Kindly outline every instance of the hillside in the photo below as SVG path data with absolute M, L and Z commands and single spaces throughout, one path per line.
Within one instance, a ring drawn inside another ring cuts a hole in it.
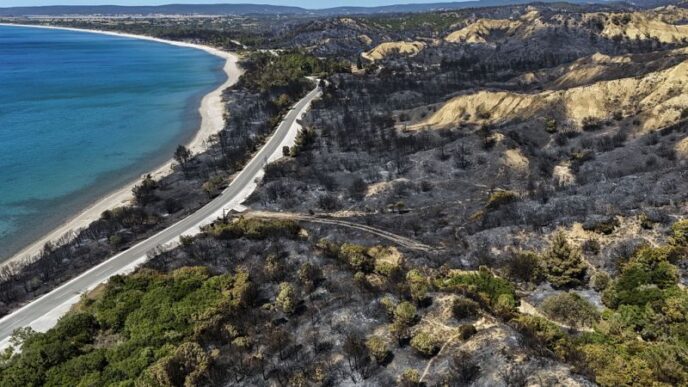
M 671 125 L 686 117 L 688 77 L 688 60 L 665 70 L 636 77 L 602 81 L 558 91 L 547 91 L 530 94 L 486 91 L 455 97 L 439 108 L 435 113 L 408 129 L 459 127 L 465 124 L 480 124 L 503 125 L 516 121 L 530 121 L 545 116 L 557 119 L 560 123 L 581 131 L 587 124 L 614 119 L 618 121 L 625 119 L 633 121 L 638 133 Z M 565 76 L 568 80 L 577 74 L 569 72 Z M 565 81 L 560 78 L 555 83 L 560 85 Z
M 186 385 L 555 386 L 671 386 L 688 384 L 688 120 L 688 42 L 682 37 L 688 16 L 683 6 L 642 10 L 627 4 L 536 3 L 430 12 L 320 17 L 238 18 L 46 19 L 44 23 L 132 32 L 217 45 L 226 49 L 242 48 L 245 72 L 237 86 L 225 92 L 229 125 L 211 144 L 210 150 L 180 164 L 173 175 L 137 188 L 138 203 L 103 215 L 73 242 L 46 249 L 40 260 L 23 272 L 0 271 L 0 307 L 7 312 L 85 268 L 183 216 L 217 195 L 290 107 L 311 85 L 306 76 L 322 78 L 322 95 L 304 116 L 293 146 L 282 149 L 282 158 L 265 166 L 265 174 L 242 214 L 227 214 L 193 238 L 181 237 L 179 247 L 151 252 L 149 261 L 131 275 L 114 278 L 86 296 L 55 328 L 43 334 L 20 329 L 14 337 L 22 353 L 7 354 L 0 362 L 0 385 Z

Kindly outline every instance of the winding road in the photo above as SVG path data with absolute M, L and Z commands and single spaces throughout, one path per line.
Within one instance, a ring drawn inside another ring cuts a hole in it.
M 257 182 L 264 174 L 263 168 L 267 163 L 282 157 L 282 147 L 292 143 L 300 126 L 297 121 L 306 111 L 314 99 L 320 96 L 321 92 L 316 79 L 316 87 L 292 107 L 272 135 L 263 146 L 251 159 L 221 194 L 196 212 L 143 241 L 97 265 L 48 293 L 0 319 L 0 348 L 6 347 L 14 329 L 28 326 L 37 331 L 46 331 L 56 324 L 58 318 L 69 310 L 73 304 L 77 302 L 82 294 L 94 288 L 114 275 L 127 273 L 132 271 L 147 259 L 148 253 L 160 247 L 171 247 L 177 244 L 181 235 L 193 235 L 199 232 L 202 226 L 208 224 L 229 210 L 241 208 L 241 204 L 256 188 Z

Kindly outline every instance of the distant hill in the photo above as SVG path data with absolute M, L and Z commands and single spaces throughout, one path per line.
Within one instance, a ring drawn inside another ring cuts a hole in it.
M 26 7 L 12 7 L 0 8 L 0 16 L 54 16 L 77 15 L 105 15 L 109 16 L 118 15 L 283 15 L 324 16 L 354 14 L 396 13 L 418 12 L 455 9 L 523 4 L 533 2 L 528 0 L 472 0 L 474 1 L 415 4 L 403 4 L 374 7 L 339 7 L 314 10 L 297 7 L 254 4 L 174 4 L 155 6 L 117 6 L 113 5 L 91 6 L 48 6 Z M 627 2 L 640 7 L 656 6 L 673 2 L 665 0 L 636 0 Z M 589 3 L 610 4 L 615 2 L 601 0 L 573 0 L 569 3 L 584 4 Z

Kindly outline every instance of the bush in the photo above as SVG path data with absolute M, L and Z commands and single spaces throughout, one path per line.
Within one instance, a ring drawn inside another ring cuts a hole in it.
M 479 311 L 479 305 L 474 301 L 462 296 L 458 296 L 458 297 L 454 299 L 452 306 L 452 311 L 455 318 L 459 320 L 470 317 L 476 316 Z
M 409 271 L 406 276 L 406 280 L 409 286 L 410 291 L 413 299 L 416 303 L 420 304 L 427 299 L 427 294 L 429 290 L 429 282 L 427 278 L 422 274 L 418 271 L 414 269 Z
M 206 231 L 213 237 L 219 239 L 236 239 L 244 237 L 257 240 L 265 239 L 269 237 L 282 237 L 294 238 L 298 236 L 300 229 L 297 223 L 291 220 L 266 220 L 254 218 L 244 218 L 243 216 L 233 221 L 227 222 L 217 222 L 210 226 Z
M 373 271 L 375 262 L 374 258 L 368 254 L 368 248 L 357 244 L 344 243 L 339 247 L 337 255 L 340 260 L 348 264 L 352 270 L 370 274 Z
M 397 306 L 397 303 L 395 299 L 390 296 L 384 296 L 380 301 L 380 303 L 384 309 L 388 317 L 388 318 L 393 319 L 395 316 L 395 310 Z
M 595 232 L 600 234 L 609 235 L 613 233 L 620 225 L 619 220 L 615 217 L 607 217 L 603 219 L 595 219 L 588 221 L 583 224 L 583 230 Z
M 601 249 L 601 246 L 598 240 L 596 239 L 588 239 L 583 243 L 582 248 L 586 253 L 594 255 L 600 254 L 599 253 Z
M 543 311 L 548 317 L 574 327 L 583 326 L 590 326 L 599 320 L 599 314 L 594 306 L 578 295 L 574 293 L 560 293 L 548 297 L 542 304 Z
M 349 188 L 349 192 L 350 196 L 356 200 L 361 200 L 365 197 L 367 190 L 367 185 L 363 179 L 359 177 L 354 179 L 350 187 Z
M 393 322 L 390 327 L 390 333 L 396 337 L 401 346 L 409 337 L 409 328 L 414 325 L 417 321 L 416 308 L 410 303 L 405 301 L 398 304 L 395 309 L 395 317 Z
M 493 308 L 497 306 L 500 296 L 506 295 L 509 300 L 515 304 L 516 295 L 513 285 L 503 278 L 497 277 L 491 274 L 488 270 L 481 268 L 480 273 L 460 274 L 442 279 L 436 280 L 436 287 L 440 289 L 451 290 L 463 293 L 471 293 L 476 295 L 476 299 Z
M 519 200 L 519 195 L 512 191 L 494 191 L 489 197 L 487 201 L 486 208 L 491 209 L 496 209 L 503 205 Z
M 405 369 L 399 378 L 399 382 L 400 386 L 405 387 L 415 387 L 420 385 L 420 375 L 418 371 L 414 369 Z
M 313 290 L 318 285 L 322 278 L 322 270 L 317 266 L 310 263 L 311 262 L 307 262 L 302 264 L 298 272 L 299 279 L 302 285 L 309 291 Z
M 144 206 L 157 200 L 159 198 L 155 195 L 155 191 L 158 187 L 157 183 L 150 175 L 146 175 L 139 185 L 134 186 L 132 190 L 135 201 L 138 205 Z
M 597 271 L 592 277 L 590 283 L 591 281 L 591 286 L 595 291 L 600 292 L 606 289 L 610 283 L 610 279 L 609 275 L 605 272 L 601 271 Z
M 603 300 L 607 306 L 615 308 L 621 305 L 629 305 L 644 306 L 648 303 L 659 302 L 664 298 L 666 292 L 675 289 L 679 278 L 677 268 L 669 262 L 672 249 L 645 247 L 637 251 L 630 261 L 624 265 L 621 275 L 608 287 L 603 296 Z
M 386 361 L 390 354 L 389 348 L 387 343 L 384 339 L 379 336 L 370 336 L 366 341 L 366 346 L 370 354 L 377 363 L 380 364 L 384 363 Z
M 411 326 L 415 324 L 417 318 L 415 306 L 408 302 L 405 301 L 400 303 L 396 306 L 394 314 L 395 318 L 395 322 L 398 322 L 406 326 Z
M 459 327 L 459 334 L 462 340 L 467 340 L 476 334 L 477 334 L 477 330 L 474 325 L 470 324 L 464 324 Z
M 533 349 L 547 353 L 547 350 L 554 352 L 560 359 L 565 357 L 567 351 L 570 346 L 569 339 L 560 327 L 544 318 L 535 316 L 524 315 L 520 315 L 511 322 L 517 330 L 524 336 L 525 344 Z
M 439 345 L 438 341 L 432 334 L 422 331 L 413 336 L 410 343 L 412 347 L 422 355 L 428 357 L 436 355 L 439 350 Z
M 688 220 L 681 220 L 674 223 L 671 228 L 672 233 L 671 240 L 671 244 L 677 246 L 688 247 Z
M 455 356 L 454 356 L 450 362 L 450 369 L 452 376 L 450 383 L 446 383 L 446 385 L 452 385 L 451 382 L 456 383 L 461 386 L 465 385 L 469 385 L 476 379 L 480 372 L 480 366 L 471 357 L 466 351 L 461 351 Z
M 520 251 L 511 255 L 510 259 L 507 262 L 507 272 L 510 278 L 516 279 L 525 282 L 538 282 L 542 272 L 541 258 L 536 253 L 529 251 Z
M 602 125 L 602 121 L 598 119 L 593 117 L 585 117 L 582 121 L 582 129 L 585 131 L 595 131 L 601 129 Z
M 318 199 L 318 206 L 322 209 L 326 211 L 333 211 L 337 210 L 341 208 L 341 203 L 339 199 L 335 196 L 330 194 L 325 194 Z
M 296 309 L 296 293 L 293 285 L 287 282 L 282 282 L 279 286 L 279 291 L 275 301 L 276 306 L 280 308 L 284 313 L 288 315 L 293 313 Z

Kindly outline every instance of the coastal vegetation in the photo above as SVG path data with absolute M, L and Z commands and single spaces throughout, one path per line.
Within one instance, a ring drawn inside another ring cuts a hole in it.
M 685 329 L 688 306 L 688 293 L 678 285 L 675 259 L 686 253 L 685 231 L 670 245 L 639 248 L 604 292 L 605 309 L 601 314 L 578 294 L 562 292 L 547 298 L 542 307 L 546 317 L 520 312 L 516 285 L 482 268 L 474 273 L 448 272 L 399 266 L 400 275 L 387 275 L 374 281 L 371 269 L 363 269 L 368 286 L 349 288 L 349 297 L 325 307 L 341 295 L 335 290 L 357 282 L 361 267 L 351 264 L 366 256 L 385 261 L 397 253 L 394 248 L 291 239 L 290 233 L 244 234 L 224 243 L 225 236 L 211 232 L 186 241 L 180 248 L 154 257 L 147 267 L 126 276 L 114 276 L 104 287 L 82 297 L 81 301 L 48 332 L 39 334 L 29 329 L 18 329 L 11 340 L 22 348 L 20 353 L 7 352 L 0 363 L 0 385 L 105 385 L 116 384 L 157 385 L 192 385 L 230 381 L 244 383 L 273 380 L 280 383 L 299 378 L 311 382 L 336 381 L 340 378 L 381 382 L 390 376 L 386 365 L 428 361 L 437 356 L 467 356 L 466 365 L 474 364 L 466 352 L 439 353 L 441 347 L 455 339 L 444 330 L 452 328 L 458 341 L 486 340 L 487 331 L 476 322 L 483 317 L 519 335 L 529 357 L 542 357 L 573 364 L 576 370 L 603 386 L 668 384 L 677 386 L 688 382 Z M 177 266 L 175 261 L 214 240 L 223 243 L 190 262 L 213 262 L 212 256 L 225 256 L 236 243 L 255 247 L 272 240 L 283 246 L 299 246 L 300 254 L 259 255 L 255 265 L 244 268 L 244 259 L 257 259 L 253 254 L 232 258 L 237 267 Z M 331 331 L 319 324 L 343 309 L 353 311 L 361 301 L 378 299 L 384 312 L 366 311 L 372 322 L 352 321 Z M 480 377 L 482 370 L 460 366 L 441 369 L 447 379 Z M 274 230 L 294 227 L 281 221 L 247 222 L 239 218 L 236 225 L 261 224 Z M 435 305 L 450 297 L 453 316 L 435 315 Z M 283 330 L 312 323 L 314 337 L 307 330 Z M 420 299 L 414 289 L 420 281 L 426 287 Z M 341 339 L 341 349 L 333 343 Z

